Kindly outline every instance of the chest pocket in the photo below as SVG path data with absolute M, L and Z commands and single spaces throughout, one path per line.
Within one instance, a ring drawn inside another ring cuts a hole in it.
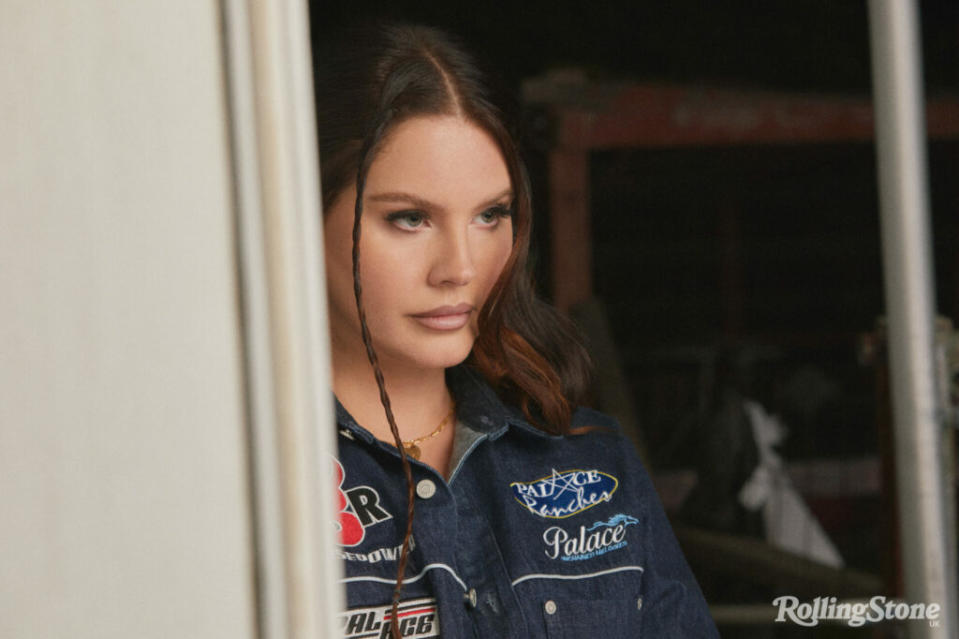
M 642 597 L 642 568 L 638 566 L 622 566 L 617 568 L 577 575 L 540 573 L 521 578 L 514 582 L 515 591 L 525 609 L 530 625 L 538 629 L 532 636 L 553 639 L 634 639 L 640 636 L 640 629 L 645 606 Z
M 543 602 L 542 613 L 547 635 L 548 639 L 634 639 L 640 637 L 640 625 L 642 610 L 642 598 L 633 599 L 609 599 L 595 600 L 549 599 Z

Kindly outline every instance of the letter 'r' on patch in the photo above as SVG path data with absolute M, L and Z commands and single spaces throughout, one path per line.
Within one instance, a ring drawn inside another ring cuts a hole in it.
M 578 514 L 600 503 L 608 502 L 618 487 L 618 479 L 610 474 L 594 469 L 590 470 L 577 469 L 560 471 L 553 469 L 550 475 L 528 482 L 514 482 L 509 485 L 517 502 L 531 512 L 544 518 L 561 519 Z
M 341 546 L 352 547 L 359 545 L 366 537 L 365 529 L 370 526 L 392 518 L 391 514 L 380 505 L 380 496 L 376 490 L 368 486 L 360 486 L 344 489 L 346 474 L 340 461 L 331 455 L 332 463 L 331 470 L 333 482 L 335 486 L 335 504 L 337 515 L 334 525 L 339 535 Z

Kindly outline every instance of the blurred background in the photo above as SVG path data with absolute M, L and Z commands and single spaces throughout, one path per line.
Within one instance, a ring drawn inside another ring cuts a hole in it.
M 685 549 L 726 637 L 809 636 L 810 630 L 762 623 L 776 595 L 856 597 L 902 594 L 883 325 L 884 304 L 866 2 L 776 0 L 762 3 L 644 2 L 563 3 L 534 1 L 505 6 L 459 0 L 359 2 L 313 4 L 314 38 L 355 20 L 398 19 L 440 26 L 464 38 L 516 97 L 524 150 L 535 190 L 535 274 L 542 294 L 570 312 L 582 326 L 597 364 L 596 404 L 620 418 L 650 468 Z M 920 3 L 925 87 L 928 103 L 930 190 L 938 312 L 945 321 L 959 318 L 959 2 L 928 0 Z M 888 624 L 875 628 L 819 627 L 815 635 L 897 636 L 901 629 Z M 955 351 L 954 334 L 944 320 L 941 347 Z

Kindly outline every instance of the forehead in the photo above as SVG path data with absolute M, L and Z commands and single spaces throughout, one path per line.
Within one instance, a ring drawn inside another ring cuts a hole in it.
M 371 166 L 367 178 L 366 193 L 397 191 L 410 193 L 445 206 L 464 205 L 488 199 L 492 194 L 502 192 L 511 186 L 508 169 L 499 146 L 485 130 L 467 120 L 454 116 L 437 116 L 433 117 L 416 117 L 404 121 L 391 130 Z

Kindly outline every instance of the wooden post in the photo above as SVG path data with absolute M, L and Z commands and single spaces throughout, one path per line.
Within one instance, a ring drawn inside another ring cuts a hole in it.
M 587 300 L 592 295 L 592 256 L 589 196 L 589 156 L 586 150 L 562 148 L 550 152 L 549 160 L 551 247 L 551 270 L 554 305 L 566 312 L 572 304 Z

